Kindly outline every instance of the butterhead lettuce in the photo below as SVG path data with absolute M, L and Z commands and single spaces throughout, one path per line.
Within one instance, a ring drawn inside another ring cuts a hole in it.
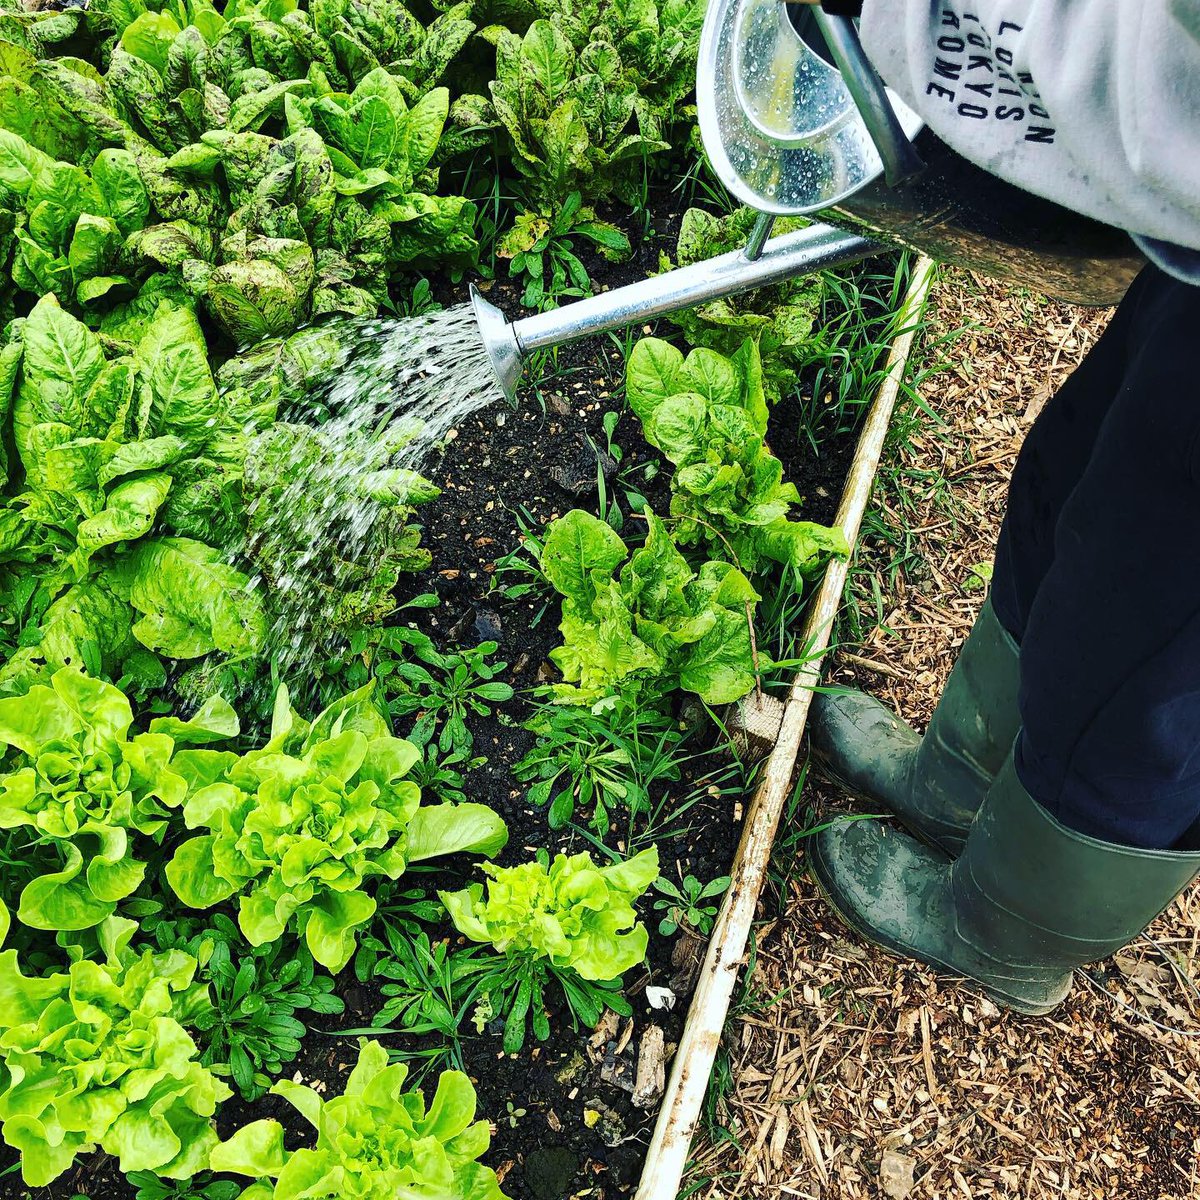
M 438 893 L 457 930 L 472 941 L 490 944 L 509 957 L 528 955 L 546 958 L 554 968 L 573 971 L 587 981 L 614 980 L 644 959 L 649 938 L 632 904 L 659 875 L 657 847 L 652 847 L 623 862 L 598 867 L 586 852 L 569 856 L 560 853 L 548 864 L 536 859 L 513 867 L 482 866 L 489 879 L 486 890 L 477 883 L 462 891 Z
M 426 1197 L 441 1200 L 505 1200 L 494 1172 L 476 1161 L 488 1148 L 491 1137 L 487 1120 L 475 1121 L 476 1095 L 469 1078 L 459 1071 L 443 1071 L 428 1108 L 422 1091 L 404 1090 L 409 1068 L 403 1064 L 389 1064 L 387 1050 L 377 1042 L 365 1040 L 342 1095 L 326 1101 L 310 1088 L 291 1081 L 279 1081 L 271 1090 L 285 1099 L 317 1130 L 315 1147 L 289 1152 L 284 1149 L 282 1126 L 275 1120 L 260 1120 L 244 1127 L 212 1151 L 211 1167 L 261 1181 L 244 1191 L 241 1200 L 381 1200 L 393 1197 Z
M 672 480 L 671 515 L 676 518 L 675 537 L 681 545 L 701 545 L 718 558 L 729 558 L 751 576 L 773 562 L 790 568 L 796 583 L 820 569 L 830 555 L 849 552 L 841 530 L 791 519 L 790 512 L 801 500 L 795 485 L 782 479 L 783 466 L 765 444 L 768 420 L 761 356 L 756 341 L 747 338 L 731 358 L 701 346 L 685 356 L 673 345 L 656 338 L 644 338 L 634 347 L 627 364 L 627 394 L 631 407 L 642 422 L 646 439 L 677 467 Z
M 405 776 L 421 754 L 413 744 L 394 737 L 370 698 L 371 684 L 323 712 L 311 726 L 295 720 L 285 687 L 280 689 L 271 739 L 264 748 L 240 755 L 198 749 L 179 756 L 176 765 L 188 784 L 182 812 L 188 828 L 206 831 L 183 843 L 165 868 L 174 892 L 190 907 L 205 908 L 238 896 L 238 924 L 252 945 L 278 940 L 290 925 L 303 933 L 314 959 L 336 974 L 353 956 L 357 933 L 374 914 L 376 902 L 364 887 L 372 877 L 398 878 L 412 860 L 457 852 L 496 853 L 508 839 L 504 822 L 486 806 L 475 804 L 420 806 L 420 789 Z
M 82 930 L 98 925 L 141 884 L 146 867 L 136 844 L 140 836 L 150 844 L 162 841 L 171 811 L 182 805 L 188 788 L 184 777 L 170 764 L 177 742 L 200 741 L 237 732 L 237 719 L 224 701 L 214 700 L 191 722 L 152 723 L 150 732 L 130 734 L 134 713 L 121 690 L 69 667 L 55 672 L 49 686 L 35 685 L 24 697 L 0 699 L 0 744 L 16 751 L 13 769 L 0 777 L 0 828 L 28 828 L 33 837 L 58 849 L 60 868 L 31 880 L 21 893 L 17 918 L 27 926 L 45 930 Z
M 194 982 L 197 960 L 183 951 L 133 953 L 126 945 L 133 925 L 116 921 L 101 940 L 110 949 L 105 962 L 78 959 L 66 971 L 39 978 L 22 974 L 14 949 L 0 953 L 0 1052 L 6 1071 L 0 1106 L 3 1139 L 20 1152 L 22 1176 L 27 1186 L 42 1187 L 68 1170 L 78 1155 L 99 1148 L 118 1157 L 122 1171 L 151 1170 L 167 1178 L 188 1178 L 208 1166 L 209 1153 L 218 1141 L 211 1119 L 218 1105 L 232 1094 L 228 1086 L 197 1061 L 198 1049 L 184 1027 L 210 1005 L 207 987 Z
M 18 694 L 62 666 L 88 663 L 93 672 L 117 680 L 150 651 L 174 658 L 193 658 L 216 651 L 238 658 L 255 654 L 266 637 L 263 602 L 220 550 L 194 538 L 159 536 L 166 528 L 217 529 L 221 497 L 199 488 L 198 479 L 235 463 L 244 451 L 241 416 L 218 395 L 199 324 L 189 301 L 152 292 L 127 307 L 107 336 L 94 332 L 47 294 L 14 329 L 0 356 L 0 413 L 10 416 L 0 444 L 11 440 L 17 454 L 5 477 L 0 469 L 0 573 L 14 572 L 34 581 L 34 616 L 42 616 L 40 637 L 28 630 L 17 653 L 0 670 L 0 692 Z

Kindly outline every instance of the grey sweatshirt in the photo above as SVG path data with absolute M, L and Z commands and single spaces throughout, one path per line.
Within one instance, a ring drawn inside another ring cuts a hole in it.
M 995 175 L 1068 208 L 1131 232 L 1152 259 L 1181 278 L 1200 283 L 1200 0 L 865 0 L 860 24 L 864 47 L 885 80 L 948 145 Z

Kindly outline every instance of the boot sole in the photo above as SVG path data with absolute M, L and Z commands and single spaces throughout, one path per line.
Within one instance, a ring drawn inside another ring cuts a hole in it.
M 1046 1015 L 1058 1007 L 1062 1000 L 1046 1005 L 1036 1005 L 998 990 L 973 977 L 964 975 L 952 965 L 932 956 L 928 958 L 916 958 L 911 948 L 887 938 L 854 918 L 828 889 L 810 863 L 807 872 L 823 899 L 843 924 L 869 944 L 893 956 L 920 962 L 932 968 L 939 977 L 950 979 L 973 990 L 979 991 L 1006 1008 L 1027 1016 L 1038 1017 Z

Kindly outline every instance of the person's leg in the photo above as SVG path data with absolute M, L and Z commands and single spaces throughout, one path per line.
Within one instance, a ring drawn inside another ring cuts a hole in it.
M 1191 341 L 1200 325 L 1200 291 L 1153 271 L 1128 332 L 1132 350 L 1117 398 L 1103 423 L 1087 467 L 1061 511 L 1046 572 L 1028 605 L 1021 641 L 1020 708 L 1024 725 L 1016 753 L 1017 774 L 1027 789 L 1055 818 L 1074 830 L 1117 844 L 1160 849 L 1174 847 L 1200 816 L 1200 388 Z
M 979 981 L 1002 1002 L 1026 1012 L 1047 1012 L 1068 992 L 1074 967 L 1107 955 L 1139 933 L 1200 870 L 1191 834 L 1200 819 L 1200 386 L 1191 372 L 1189 340 L 1200 318 L 1200 291 L 1152 273 L 1127 331 L 1129 352 L 1116 398 L 1101 424 L 1083 474 L 1061 508 L 1047 569 L 1029 604 L 1020 650 L 1022 730 L 1012 756 L 998 774 L 972 823 L 961 854 L 954 862 L 875 822 L 853 821 L 825 828 L 812 839 L 811 865 L 818 884 L 847 922 L 877 944 Z
M 1018 643 L 1033 596 L 1053 557 L 1053 530 L 1065 502 L 1086 467 L 1100 427 L 1118 391 L 1130 345 L 1129 330 L 1149 281 L 1146 276 L 1135 283 L 1100 340 L 1035 421 L 1019 456 L 1010 489 L 1008 509 L 997 552 L 992 591 L 960 654 L 924 738 L 867 693 L 840 690 L 815 697 L 809 724 L 811 747 L 830 773 L 847 791 L 870 803 L 883 803 L 910 829 L 949 854 L 959 852 L 972 818 L 1011 748 L 1018 729 Z
M 996 551 L 990 601 L 1003 627 L 1020 643 L 1034 598 L 1053 561 L 1055 532 L 1063 508 L 1087 467 L 1100 429 L 1118 395 L 1130 356 L 1138 350 L 1131 336 L 1143 304 L 1163 275 L 1149 268 L 1137 278 L 1098 341 L 1038 415 L 1023 442 L 1014 467 Z

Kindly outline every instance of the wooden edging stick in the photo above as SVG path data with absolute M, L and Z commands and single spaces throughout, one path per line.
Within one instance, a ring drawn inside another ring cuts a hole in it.
M 798 670 L 790 688 L 777 741 L 753 795 L 731 871 L 731 879 L 711 935 L 646 1158 L 636 1200 L 673 1200 L 677 1195 L 764 881 L 775 834 L 788 795 L 813 692 L 819 683 L 823 659 L 841 601 L 849 567 L 849 558 L 830 563 L 806 622 L 803 642 L 809 660 Z M 933 276 L 933 262 L 921 256 L 898 317 L 899 332 L 890 351 L 886 376 L 868 415 L 848 476 L 835 522 L 854 550 L 920 317 Z

